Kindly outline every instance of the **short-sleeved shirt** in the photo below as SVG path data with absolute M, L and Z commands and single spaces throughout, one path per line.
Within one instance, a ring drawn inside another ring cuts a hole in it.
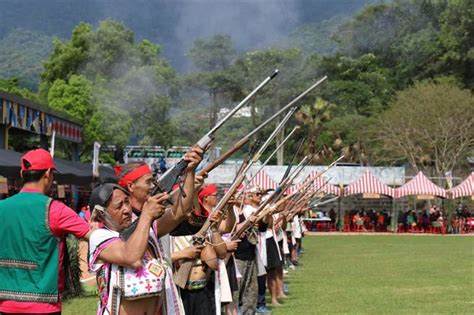
M 104 262 L 99 259 L 101 252 L 116 241 L 121 241 L 119 232 L 110 230 L 104 227 L 96 230 L 91 234 L 89 241 L 89 269 L 96 273 L 97 283 L 98 283 L 99 305 L 97 312 L 98 315 L 107 314 L 111 314 L 112 304 L 113 288 L 119 284 L 119 280 L 117 276 L 118 265 Z M 150 227 L 150 238 L 153 239 L 153 231 Z
M 96 273 L 98 285 L 99 301 L 99 307 L 96 314 L 108 314 L 112 306 L 112 299 L 111 299 L 113 287 L 118 284 L 117 271 L 117 265 L 101 262 L 98 258 L 101 252 L 113 242 L 121 240 L 120 239 L 119 233 L 105 228 L 99 228 L 92 233 L 89 240 L 89 269 Z
M 82 238 L 89 232 L 89 226 L 84 220 L 79 217 L 75 211 L 61 202 L 54 200 L 50 206 L 49 213 L 50 227 L 54 236 L 60 237 L 59 250 L 58 288 L 58 292 L 62 292 L 64 289 L 64 276 L 63 264 L 65 244 L 65 238 L 67 234 L 72 234 L 77 238 Z M 0 312 L 13 313 L 53 313 L 61 311 L 61 300 L 57 303 L 17 302 L 19 301 L 4 300 L 0 300 Z M 41 191 L 38 189 L 23 188 L 20 192 L 32 192 L 36 193 Z

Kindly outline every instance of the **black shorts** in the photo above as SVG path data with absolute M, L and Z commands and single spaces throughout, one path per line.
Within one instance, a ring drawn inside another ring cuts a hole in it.
M 267 268 L 266 266 L 267 271 L 273 270 L 279 268 L 283 267 L 283 260 L 281 259 L 280 258 L 277 245 L 273 237 L 271 238 L 266 239 L 267 257 Z

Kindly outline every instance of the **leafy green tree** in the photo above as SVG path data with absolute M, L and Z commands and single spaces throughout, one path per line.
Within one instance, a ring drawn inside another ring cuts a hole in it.
M 299 48 L 307 55 L 317 54 L 320 55 L 332 55 L 336 53 L 338 47 L 337 43 L 334 39 L 335 35 L 338 31 L 338 28 L 345 24 L 350 20 L 350 16 L 334 16 L 334 17 L 318 22 L 305 24 L 297 28 L 288 35 L 279 45 L 285 48 Z
M 418 83 L 412 87 L 398 93 L 396 99 L 390 104 L 390 108 L 377 119 L 376 123 L 371 126 L 369 136 L 377 145 L 372 146 L 374 152 L 372 152 L 377 158 L 386 162 L 407 162 L 417 171 L 423 171 L 441 176 L 465 163 L 468 154 L 472 154 L 474 143 L 474 99 L 470 90 L 462 90 L 450 84 L 440 83 Z
M 323 97 L 336 105 L 338 114 L 352 114 L 369 116 L 381 112 L 386 106 L 394 91 L 391 74 L 389 70 L 380 66 L 376 57 L 372 54 L 367 54 L 355 59 L 349 58 L 339 55 L 332 57 L 315 58 L 312 62 L 319 66 L 320 69 L 329 76 L 330 80 L 323 88 Z
M 87 23 L 80 23 L 74 30 L 70 40 L 64 42 L 57 40 L 54 45 L 54 50 L 44 64 L 40 94 L 54 107 L 70 111 L 84 123 L 85 143 L 83 154 L 88 155 L 92 141 L 99 141 L 103 144 L 114 144 L 122 146 L 128 143 L 130 137 L 142 139 L 149 144 L 170 145 L 172 130 L 169 121 L 169 110 L 172 103 L 176 101 L 179 89 L 179 84 L 174 69 L 160 57 L 160 47 L 147 40 L 135 43 L 133 32 L 117 21 L 107 20 L 100 23 L 96 31 Z
M 245 95 L 251 92 L 264 78 L 272 73 L 276 68 L 282 73 L 257 94 L 259 95 L 250 103 L 253 125 L 257 126 L 260 120 L 260 116 L 266 116 L 275 112 L 282 107 L 294 97 L 296 93 L 301 92 L 302 79 L 299 72 L 303 67 L 304 57 L 300 49 L 281 49 L 269 48 L 271 49 L 259 50 L 245 53 L 236 60 L 233 69 L 240 85 L 241 94 Z
M 318 141 L 322 148 L 326 148 L 323 152 L 334 152 L 334 156 L 332 159 L 336 158 L 339 153 L 344 155 L 344 161 L 365 165 L 372 162 L 369 159 L 368 151 L 370 147 L 370 143 L 366 137 L 366 133 L 365 131 L 371 119 L 365 116 L 352 114 L 347 114 L 335 117 L 326 123 L 324 124 L 324 128 Z M 323 157 L 327 156 L 326 153 Z
M 238 58 L 233 67 L 235 75 L 238 78 L 240 94 L 246 95 L 252 91 L 264 78 L 272 73 L 275 69 L 279 70 L 281 74 L 275 78 L 272 82 L 266 85 L 250 103 L 250 110 L 253 128 L 259 125 L 261 121 L 273 114 L 289 102 L 307 87 L 308 83 L 302 74 L 304 67 L 304 56 L 301 50 L 296 48 L 284 49 L 268 48 L 270 49 L 259 50 L 246 53 Z M 279 123 L 280 118 L 277 118 L 274 124 L 271 124 L 262 131 L 261 139 L 263 139 L 271 133 L 275 125 Z M 282 165 L 284 157 L 284 148 L 282 147 L 277 154 L 277 163 Z M 277 137 L 275 146 L 279 145 L 284 138 L 285 132 L 280 132 Z M 273 151 L 273 144 L 264 154 L 262 158 L 265 159 L 269 153 Z M 294 124 L 291 122 L 285 126 L 285 130 L 291 130 Z M 297 144 L 292 141 L 284 145 L 292 147 Z M 308 82 L 313 82 L 315 78 L 311 77 Z M 312 99 L 309 96 L 307 100 Z
M 55 80 L 48 93 L 48 104 L 52 109 L 64 112 L 74 118 L 84 126 L 83 135 L 83 143 L 81 147 L 82 160 L 89 160 L 94 141 L 98 141 L 102 143 L 112 143 L 124 145 L 128 138 L 128 131 L 130 123 L 130 118 L 123 112 L 112 109 L 105 106 L 99 106 L 94 95 L 94 89 L 92 83 L 83 76 L 79 75 L 72 75 L 67 82 L 59 79 Z M 60 147 L 69 159 L 71 157 L 66 153 L 71 152 L 70 145 L 71 144 L 60 142 Z
M 49 89 L 56 79 L 68 80 L 71 75 L 76 74 L 80 74 L 81 65 L 86 61 L 93 31 L 91 26 L 86 23 L 80 23 L 72 32 L 71 40 L 68 42 L 63 42 L 56 38 L 53 43 L 53 51 L 46 60 L 43 65 L 43 71 L 41 74 L 41 80 L 39 92 L 41 97 L 46 101 Z
M 404 88 L 418 80 L 429 79 L 439 76 L 455 76 L 464 86 L 472 88 L 472 69 L 473 55 L 472 50 L 473 42 L 474 16 L 471 0 L 441 1 L 422 1 L 401 0 L 390 3 L 369 6 L 353 19 L 341 27 L 339 32 L 335 36 L 340 45 L 341 53 L 355 58 L 369 53 L 376 55 L 380 61 L 380 65 L 392 69 L 398 88 Z
M 225 34 L 223 35 L 216 35 L 206 39 L 198 39 L 194 41 L 193 45 L 189 51 L 188 56 L 191 60 L 198 71 L 205 72 L 224 70 L 228 68 L 234 59 L 235 53 L 231 37 Z
M 474 89 L 474 77 L 473 73 L 474 61 L 474 15 L 473 2 L 469 0 L 448 1 L 446 8 L 439 16 L 440 28 L 439 42 L 443 48 L 439 59 L 443 66 L 442 69 L 443 73 L 457 76 L 466 87 L 472 90 Z
M 1 79 L 0 77 L 0 90 L 11 93 L 16 94 L 25 98 L 31 100 L 35 102 L 39 102 L 39 99 L 37 95 L 31 90 L 25 87 L 22 87 L 20 83 L 20 78 Z

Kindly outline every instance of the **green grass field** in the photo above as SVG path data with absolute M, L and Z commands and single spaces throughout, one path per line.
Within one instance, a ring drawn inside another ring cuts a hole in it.
M 463 314 L 474 313 L 474 237 L 446 236 L 353 236 L 338 235 L 334 236 L 307 236 L 302 243 L 306 253 L 301 257 L 302 266 L 289 273 L 285 280 L 289 285 L 290 295 L 282 307 L 272 309 L 273 315 L 290 314 L 333 314 L 337 313 L 358 314 L 427 314 L 442 313 Z M 65 303 L 63 314 L 95 314 L 97 297 L 76 298 Z
M 287 279 L 290 291 L 290 297 L 283 307 L 273 310 L 272 314 L 332 314 L 336 313 L 365 314 L 421 314 L 446 313 L 465 314 L 474 312 L 474 237 L 422 236 L 342 236 L 320 236 L 306 237 L 303 242 L 305 253 L 302 258 L 303 266 L 290 273 Z

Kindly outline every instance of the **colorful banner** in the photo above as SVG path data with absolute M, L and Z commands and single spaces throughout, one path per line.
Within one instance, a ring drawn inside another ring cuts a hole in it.
M 25 105 L 13 102 L 4 98 L 0 98 L 0 123 L 12 126 L 11 127 L 29 131 L 40 134 L 51 136 L 54 129 L 56 132 L 56 136 L 69 141 L 78 143 L 82 142 L 82 128 L 78 125 L 50 114 L 31 108 Z

